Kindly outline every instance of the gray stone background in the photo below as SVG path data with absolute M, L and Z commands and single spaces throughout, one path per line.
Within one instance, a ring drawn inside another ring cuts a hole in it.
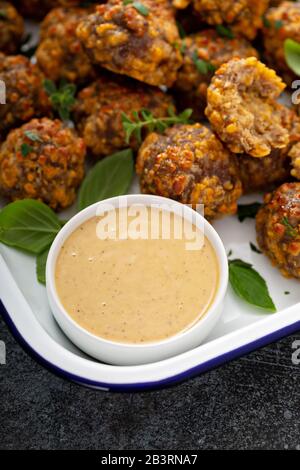
M 293 341 L 300 338 L 299 333 L 196 378 L 168 389 L 150 392 L 121 394 L 94 391 L 75 385 L 53 375 L 35 362 L 17 345 L 0 317 L 0 339 L 6 343 L 6 365 L 0 365 L 0 449 L 68 449 L 137 450 L 256 449 L 300 449 L 300 365 L 292 365 Z

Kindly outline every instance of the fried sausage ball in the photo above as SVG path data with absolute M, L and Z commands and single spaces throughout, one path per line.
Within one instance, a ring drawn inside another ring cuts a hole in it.
M 44 115 L 48 115 L 51 111 L 51 106 L 46 93 L 43 88 L 43 83 L 44 77 L 36 65 L 33 65 L 28 58 L 20 55 L 16 56 L 5 56 L 0 53 L 0 80 L 5 83 L 6 91 L 6 104 L 0 104 L 0 142 L 9 129 L 29 120 L 33 117 L 38 117 Z
M 180 108 L 191 108 L 194 110 L 193 119 L 202 119 L 207 102 L 207 88 L 211 80 L 215 70 L 223 64 L 235 57 L 244 58 L 252 56 L 258 56 L 257 52 L 247 40 L 242 38 L 236 38 L 232 39 L 220 36 L 214 29 L 208 29 L 189 36 L 183 39 L 181 48 L 183 56 L 183 64 L 178 73 L 177 79 L 174 86 L 176 97 Z
M 273 70 L 269 69 L 254 57 L 243 59 L 233 59 L 219 68 L 215 74 L 208 89 L 206 114 L 212 126 L 223 142 L 227 144 L 231 151 L 237 153 L 246 153 L 254 157 L 263 157 L 270 154 L 273 148 L 283 148 L 289 143 L 289 133 L 285 126 L 285 108 L 275 101 L 286 86 Z
M 33 120 L 19 128 L 11 131 L 2 145 L 0 151 L 0 191 L 3 195 L 11 200 L 30 198 L 41 200 L 54 209 L 61 209 L 69 206 L 74 202 L 77 188 L 84 176 L 85 145 L 82 139 L 77 136 L 72 129 L 66 127 L 61 121 L 44 118 Z
M 52 9 L 60 6 L 65 7 L 75 7 L 79 5 L 83 2 L 80 0 L 41 0 L 13 0 L 18 10 L 23 15 L 29 18 L 41 19 Z
M 90 10 L 78 8 L 74 9 L 62 8 L 58 8 L 51 11 L 46 17 L 41 25 L 41 41 L 36 52 L 36 56 L 38 64 L 48 78 L 54 81 L 65 79 L 69 82 L 80 83 L 95 78 L 95 70 L 90 60 L 76 35 L 76 29 L 81 20 L 85 17 Z
M 107 4 L 98 6 L 95 13 L 85 18 L 77 28 L 77 34 L 94 62 L 114 72 L 126 75 L 152 85 L 161 86 L 159 85 L 171 86 L 175 81 L 177 71 L 181 64 L 182 60 L 180 52 L 176 46 L 179 41 L 179 35 L 175 20 L 174 12 L 169 0 L 145 0 L 139 5 L 123 2 L 123 0 L 110 0 Z
M 156 117 L 166 117 L 170 107 L 174 112 L 175 110 L 172 98 L 158 89 L 132 80 L 116 76 L 103 76 L 81 91 L 78 96 L 77 102 L 74 109 L 74 119 L 80 134 L 83 138 L 91 154 L 98 158 L 108 155 L 114 152 L 125 148 L 129 145 L 136 151 L 139 145 L 137 140 L 132 137 L 128 145 L 125 134 L 122 122 L 122 112 L 133 118 L 133 112 L 139 112 L 143 109 L 147 109 Z
M 265 58 L 268 64 L 278 72 L 283 78 L 286 83 L 290 84 L 296 76 L 289 67 L 285 58 L 284 44 L 286 39 L 291 39 L 300 43 L 300 3 L 296 2 L 286 1 L 281 3 L 278 7 L 271 8 L 266 12 L 265 19 L 265 25 L 263 31 Z
M 234 32 L 245 36 L 250 40 L 255 38 L 257 31 L 262 25 L 262 17 L 268 6 L 270 0 L 173 0 L 173 3 L 176 8 L 184 8 L 192 1 L 194 8 L 199 15 L 202 21 L 211 25 L 228 24 Z
M 261 249 L 281 271 L 284 276 L 300 278 L 300 182 L 293 183 L 285 183 L 272 193 L 265 195 L 264 204 L 257 214 L 256 219 L 257 240 Z
M 139 151 L 136 168 L 139 175 L 142 192 L 163 196 L 193 205 L 204 204 L 204 213 L 207 218 L 211 219 L 228 214 L 234 214 L 237 209 L 237 201 L 241 194 L 241 185 L 235 163 L 235 157 L 225 148 L 212 131 L 200 124 L 192 125 L 177 125 L 166 130 L 164 134 L 151 133 L 144 141 Z
M 19 15 L 17 11 L 12 4 L 5 1 L 0 1 L 0 51 L 8 54 L 12 54 L 17 51 L 21 41 L 24 31 L 24 25 L 23 18 Z

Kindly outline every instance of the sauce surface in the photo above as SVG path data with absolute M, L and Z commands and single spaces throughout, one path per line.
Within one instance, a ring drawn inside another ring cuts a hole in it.
M 170 239 L 163 239 L 160 227 L 158 239 L 99 239 L 95 233 L 100 218 L 94 217 L 83 224 L 66 240 L 58 256 L 56 267 L 56 286 L 59 297 L 65 309 L 77 324 L 92 333 L 105 339 L 123 343 L 142 343 L 163 340 L 187 329 L 197 322 L 206 312 L 213 300 L 218 286 L 218 264 L 215 251 L 206 236 L 201 250 L 186 250 L 186 238 L 177 239 L 172 232 Z M 116 227 L 118 235 L 122 232 L 122 227 L 117 220 Z M 171 214 L 171 222 L 174 223 L 179 216 Z M 149 232 L 151 229 L 151 222 L 149 218 Z

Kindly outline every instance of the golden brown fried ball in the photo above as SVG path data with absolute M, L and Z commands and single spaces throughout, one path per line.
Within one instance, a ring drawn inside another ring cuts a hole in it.
M 300 182 L 295 183 L 285 183 L 272 193 L 266 195 L 264 204 L 257 214 L 256 221 L 257 237 L 258 243 L 261 249 L 281 271 L 284 276 L 300 278 Z
M 285 1 L 275 8 L 271 8 L 266 12 L 263 33 L 265 53 L 265 58 L 268 64 L 278 72 L 283 78 L 286 83 L 290 84 L 296 76 L 288 66 L 285 58 L 284 45 L 286 39 L 291 39 L 297 42 L 300 42 L 300 3 L 297 2 Z
M 73 130 L 66 127 L 60 120 L 34 119 L 21 127 L 10 132 L 6 140 L 2 145 L 0 151 L 0 193 L 11 200 L 30 198 L 41 200 L 54 209 L 61 209 L 69 206 L 74 202 L 77 188 L 84 177 L 85 145 L 82 139 L 76 136 Z
M 254 157 L 263 157 L 269 155 L 274 148 L 284 148 L 289 143 L 289 133 L 285 123 L 286 114 L 284 106 L 277 103 L 276 99 L 286 86 L 273 70 L 269 69 L 254 57 L 243 59 L 233 59 L 219 68 L 215 74 L 208 89 L 207 97 L 208 105 L 206 109 L 206 114 L 212 126 L 223 142 L 227 144 L 231 151 L 237 153 L 246 153 Z
M 0 51 L 1 51 L 7 54 L 12 54 L 16 52 L 19 48 L 24 31 L 24 25 L 23 18 L 19 15 L 17 11 L 11 3 L 4 1 L 0 1 Z
M 65 7 L 75 7 L 83 3 L 82 0 L 14 0 L 14 3 L 21 14 L 29 18 L 37 19 L 41 19 L 52 9 L 60 6 Z M 98 2 L 101 3 L 101 1 Z
M 185 8 L 188 4 L 192 2 L 194 8 L 199 15 L 202 21 L 211 25 L 217 25 L 222 24 L 229 25 L 232 30 L 238 34 L 244 35 L 249 39 L 254 39 L 258 30 L 262 25 L 262 17 L 268 6 L 270 0 L 173 0 L 173 3 L 176 8 Z
M 212 131 L 200 124 L 192 125 L 177 125 L 166 130 L 164 134 L 151 133 L 144 141 L 139 151 L 136 168 L 139 175 L 142 192 L 164 196 L 188 204 L 204 204 L 204 211 L 207 218 L 211 219 L 228 214 L 234 214 L 237 209 L 237 201 L 241 194 L 241 184 L 235 163 L 235 157 L 225 148 Z
M 244 58 L 259 55 L 252 45 L 246 39 L 240 38 L 231 39 L 226 37 L 222 37 L 213 29 L 207 29 L 198 33 L 185 37 L 181 44 L 181 48 L 183 56 L 183 64 L 178 73 L 177 79 L 174 85 L 177 100 L 181 109 L 190 108 L 194 110 L 193 119 L 200 119 L 203 117 L 205 108 L 207 103 L 207 88 L 211 81 L 214 72 L 224 63 L 235 57 Z
M 95 13 L 85 18 L 77 29 L 77 34 L 94 62 L 114 72 L 126 75 L 152 85 L 159 85 L 171 86 L 176 78 L 177 71 L 181 64 L 182 60 L 180 52 L 176 46 L 180 40 L 175 20 L 174 12 L 169 0 L 145 0 L 137 5 L 134 3 L 124 4 L 122 0 L 110 0 L 107 4 L 98 6 Z
M 89 58 L 76 35 L 76 29 L 81 20 L 91 11 L 90 9 L 72 8 L 74 9 L 62 8 L 58 8 L 51 11 L 46 17 L 41 25 L 41 41 L 36 52 L 37 61 L 39 66 L 48 78 L 54 81 L 65 79 L 69 82 L 80 83 L 95 78 L 96 74 L 93 66 Z
M 131 146 L 134 150 L 138 150 L 139 144 L 136 138 L 132 137 L 129 143 L 126 142 L 125 132 L 123 128 L 122 119 L 122 113 L 126 114 L 133 120 L 133 112 L 139 112 L 143 109 L 147 109 L 156 117 L 166 117 L 170 107 L 174 112 L 175 110 L 172 98 L 158 89 L 132 80 L 117 76 L 103 76 L 81 91 L 78 96 L 77 102 L 74 109 L 74 118 L 78 131 L 83 138 L 91 154 L 98 158 L 105 156 L 117 151 Z
M 0 104 L 0 141 L 4 137 L 8 130 L 20 124 L 29 120 L 33 117 L 37 117 L 51 113 L 51 106 L 48 98 L 43 86 L 44 77 L 36 65 L 33 65 L 28 58 L 20 55 L 16 56 L 5 56 L 0 53 L 0 80 L 5 83 L 6 89 L 6 104 Z

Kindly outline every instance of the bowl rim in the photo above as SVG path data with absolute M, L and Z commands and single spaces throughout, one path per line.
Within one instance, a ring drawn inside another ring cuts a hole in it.
M 98 342 L 103 346 L 126 349 L 137 350 L 147 350 L 166 346 L 175 343 L 183 338 L 192 334 L 210 320 L 214 312 L 224 300 L 228 284 L 228 260 L 224 245 L 220 237 L 217 232 L 209 222 L 200 214 L 185 204 L 186 211 L 183 217 L 190 213 L 203 224 L 204 233 L 214 248 L 219 268 L 218 284 L 214 298 L 202 317 L 189 327 L 163 340 L 141 343 L 125 343 L 109 340 L 94 334 L 79 325 L 70 315 L 62 304 L 56 289 L 55 276 L 55 269 L 58 255 L 63 244 L 74 231 L 81 225 L 88 220 L 96 216 L 98 207 L 105 204 L 112 205 L 116 207 L 122 207 L 122 204 L 116 205 L 120 201 L 126 201 L 127 205 L 134 204 L 141 204 L 148 207 L 152 204 L 166 203 L 169 207 L 175 209 L 184 206 L 180 202 L 160 196 L 143 194 L 129 194 L 127 195 L 117 196 L 97 202 L 85 208 L 72 217 L 61 229 L 54 240 L 49 251 L 46 266 L 46 286 L 48 298 L 54 302 L 57 311 L 72 328 L 88 338 Z

